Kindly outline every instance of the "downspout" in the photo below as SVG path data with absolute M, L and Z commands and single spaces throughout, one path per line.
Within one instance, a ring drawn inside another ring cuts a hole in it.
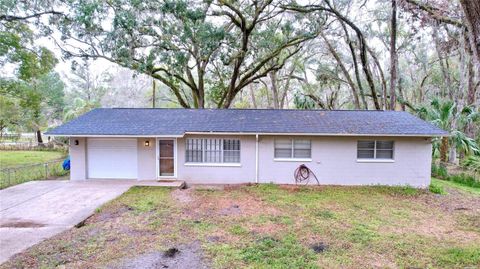
M 255 167 L 255 183 L 259 183 L 259 136 L 260 135 L 256 134 L 255 155 L 256 155 Z

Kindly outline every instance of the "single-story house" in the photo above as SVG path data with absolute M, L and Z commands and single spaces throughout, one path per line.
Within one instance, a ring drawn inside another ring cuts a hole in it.
M 182 180 L 191 184 L 209 184 L 266 183 L 295 184 L 294 171 L 303 163 L 315 174 L 321 184 L 354 185 L 380 184 L 385 185 L 409 185 L 417 187 L 427 187 L 430 182 L 431 171 L 432 137 L 448 136 L 448 133 L 406 112 L 393 111 L 311 110 L 233 109 L 148 109 L 126 108 L 100 108 L 87 113 L 48 132 L 48 135 L 70 137 L 71 180 L 105 179 L 118 180 L 126 179 L 147 180 L 169 179 Z

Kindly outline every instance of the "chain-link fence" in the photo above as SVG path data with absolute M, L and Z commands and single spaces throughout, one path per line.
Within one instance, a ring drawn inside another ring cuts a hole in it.
M 0 189 L 29 181 L 35 180 L 48 179 L 55 179 L 55 178 L 67 175 L 70 171 L 64 171 L 62 165 L 64 159 L 55 160 L 40 164 L 34 164 L 2 169 L 0 171 Z
M 40 145 L 38 143 L 34 142 L 21 142 L 11 143 L 5 142 L 7 143 L 0 143 L 0 150 L 3 151 L 16 151 L 21 150 L 34 151 L 32 150 L 39 151 L 50 151 L 54 150 L 59 151 L 66 152 L 68 151 L 68 147 L 64 144 L 51 142 Z

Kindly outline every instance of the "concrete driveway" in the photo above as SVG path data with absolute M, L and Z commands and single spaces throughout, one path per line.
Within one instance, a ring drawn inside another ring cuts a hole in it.
M 43 240 L 75 226 L 94 213 L 95 209 L 99 207 L 106 202 L 115 198 L 122 194 L 132 186 L 135 182 L 117 180 L 107 181 L 98 181 L 73 182 L 69 181 L 33 181 L 5 189 L 0 191 L 0 265 L 14 255 Z

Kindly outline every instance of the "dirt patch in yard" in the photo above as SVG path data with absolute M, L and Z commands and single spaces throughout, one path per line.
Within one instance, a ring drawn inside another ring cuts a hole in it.
M 385 232 L 399 234 L 407 235 L 412 234 L 417 234 L 429 237 L 433 237 L 439 240 L 452 240 L 460 242 L 466 242 L 472 240 L 480 240 L 480 235 L 475 232 L 462 230 L 453 219 L 449 216 L 442 216 L 442 218 L 438 218 L 434 216 L 428 219 L 422 219 L 418 221 L 414 222 L 413 221 L 407 226 L 385 226 L 380 229 L 381 232 Z
M 192 196 L 192 191 L 194 191 L 190 188 L 188 189 L 177 189 L 171 192 L 171 196 L 173 199 L 181 204 L 189 204 L 193 202 L 194 200 L 194 198 Z
M 447 217 L 447 220 L 425 220 L 419 225 L 414 228 L 418 233 L 436 237 L 437 239 L 444 240 L 454 240 L 460 242 L 465 242 L 471 240 L 480 240 L 480 236 L 476 233 L 471 231 L 464 231 L 459 229 L 462 227 L 457 227 L 455 221 Z
M 480 240 L 480 204 L 480 196 L 463 192 L 452 188 L 446 188 L 448 194 L 442 195 L 430 193 L 408 198 L 412 205 L 416 203 L 420 206 L 411 211 L 408 223 L 394 225 L 392 226 L 383 226 L 380 230 L 386 232 L 405 235 L 414 234 L 435 238 L 439 240 L 446 240 L 458 242 L 463 242 L 476 241 Z
M 448 193 L 448 195 L 434 195 L 436 194 L 422 196 L 421 199 L 424 203 L 430 206 L 434 206 L 446 212 L 451 213 L 455 211 L 469 211 L 472 213 L 476 213 L 480 214 L 480 196 L 478 195 L 466 193 L 462 191 L 449 187 L 445 189 Z
M 254 195 L 242 193 L 241 195 L 236 195 L 237 188 L 230 187 L 225 189 L 220 195 L 215 195 L 213 196 L 208 194 L 204 195 L 198 192 L 195 193 L 195 203 L 191 209 L 193 213 L 210 217 L 223 216 L 241 217 L 252 216 L 263 214 L 268 214 L 275 215 L 280 214 L 279 209 L 269 205 L 263 201 L 261 197 Z
M 121 204 L 119 205 L 113 206 L 111 207 L 106 210 L 100 210 L 100 212 L 96 214 L 92 215 L 92 216 L 85 220 L 85 224 L 86 224 L 105 221 L 110 221 L 113 219 L 119 218 L 125 213 L 133 210 L 131 207 L 126 205 Z
M 284 225 L 273 223 L 265 223 L 267 224 L 255 225 L 249 225 L 248 227 L 250 231 L 251 234 L 256 236 L 263 235 L 267 235 L 272 236 L 283 233 L 284 231 Z
M 0 228 L 38 228 L 43 227 L 46 225 L 44 224 L 35 222 L 27 220 L 15 219 L 8 219 L 6 220 L 1 222 L 0 224 Z
M 194 243 L 171 248 L 165 251 L 155 251 L 139 255 L 132 258 L 127 258 L 121 261 L 106 267 L 108 268 L 123 269 L 133 268 L 142 269 L 172 268 L 179 269 L 190 269 L 192 268 L 205 269 L 209 267 L 203 258 L 203 253 L 198 242 L 194 242 Z

